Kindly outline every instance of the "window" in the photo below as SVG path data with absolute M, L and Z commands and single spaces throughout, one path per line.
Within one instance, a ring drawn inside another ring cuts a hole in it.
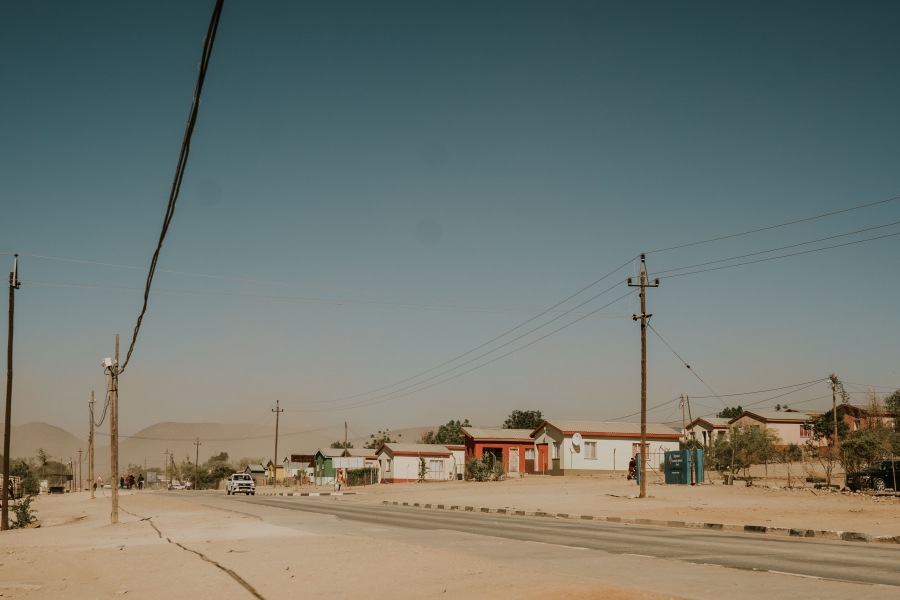
M 391 459 L 387 459 L 386 462 L 386 467 L 385 471 L 388 472 L 390 472 L 392 467 L 392 461 Z
M 861 421 L 859 420 L 855 420 L 854 425 L 855 430 L 857 431 L 861 429 Z
M 813 435 L 811 429 L 807 429 L 804 425 L 800 425 L 800 437 L 803 438 L 809 438 Z
M 444 470 L 444 460 L 429 460 L 429 471 L 434 472 L 442 473 Z
M 526 449 L 525 452 L 525 459 L 528 460 L 534 460 L 535 458 L 535 451 L 532 447 L 532 449 Z
M 553 449 L 553 453 L 552 458 L 555 459 L 559 459 L 560 455 L 560 443 L 558 442 L 554 442 L 552 446 Z
M 585 442 L 585 459 L 597 459 L 597 442 Z

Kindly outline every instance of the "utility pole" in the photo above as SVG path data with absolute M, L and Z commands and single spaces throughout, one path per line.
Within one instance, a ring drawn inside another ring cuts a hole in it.
M 640 274 L 638 283 L 632 283 L 632 278 L 628 278 L 628 287 L 640 287 L 641 314 L 632 316 L 634 321 L 640 320 L 641 326 L 641 431 L 639 476 L 640 474 L 640 498 L 646 498 L 646 488 L 647 474 L 646 469 L 647 461 L 646 426 L 647 400 L 647 349 L 646 332 L 648 320 L 653 315 L 646 312 L 646 287 L 659 287 L 659 278 L 652 285 L 649 281 L 646 265 L 645 254 L 641 254 Z
M 169 453 L 167 449 L 166 449 L 164 453 L 165 457 L 165 474 L 166 476 L 167 490 L 170 483 L 169 474 Z
M 195 480 L 193 488 L 195 490 L 199 489 L 199 446 L 202 445 L 199 441 L 199 436 L 195 443 Z
M 688 416 L 688 421 L 689 423 L 693 423 L 692 415 L 690 405 L 689 396 L 686 396 Z M 695 429 L 692 429 L 691 433 L 691 437 L 692 439 L 696 439 Z
M 684 440 L 687 440 L 686 424 L 685 401 L 684 394 L 681 394 L 681 399 L 680 403 L 682 411 L 683 432 Z
M 83 449 L 79 448 L 79 458 L 78 469 L 79 473 L 78 478 L 78 484 L 77 491 L 82 491 L 82 484 L 83 482 L 82 477 L 83 473 L 82 464 L 82 450 Z
M 110 524 L 118 524 L 118 401 L 118 381 L 119 369 L 118 365 L 119 351 L 119 334 L 115 336 L 115 359 L 108 358 L 101 362 L 108 376 L 108 395 L 110 427 L 110 448 L 111 456 L 110 463 L 111 513 Z
M 277 485 L 277 466 L 278 446 L 279 424 L 280 413 L 285 411 L 279 408 L 279 400 L 276 400 L 276 408 L 271 410 L 276 414 L 276 423 L 275 442 L 273 464 L 273 486 Z
M 89 444 L 88 457 L 89 465 L 89 487 L 91 496 L 91 500 L 95 498 L 94 483 L 94 406 L 95 401 L 94 396 L 94 392 L 92 389 L 91 398 L 89 403 L 90 413 Z
M 837 413 L 836 410 L 836 385 L 837 377 L 835 373 L 832 373 L 830 377 L 830 383 L 832 391 L 833 401 L 833 419 L 834 423 L 833 438 L 833 445 L 836 449 L 838 441 Z
M 8 514 L 9 494 L 10 460 L 11 413 L 13 368 L 13 338 L 15 290 L 21 286 L 17 278 L 17 254 L 14 254 L 14 270 L 10 273 L 9 288 L 9 306 L 7 376 L 4 433 L 2 499 L 0 510 L 0 530 L 9 530 Z
M 344 430 L 345 428 L 344 445 L 344 449 L 346 450 L 348 446 L 347 441 L 347 432 L 348 428 L 346 420 L 344 426 L 345 425 Z

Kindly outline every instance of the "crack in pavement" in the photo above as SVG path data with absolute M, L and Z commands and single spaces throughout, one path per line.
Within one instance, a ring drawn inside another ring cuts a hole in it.
M 195 554 L 205 561 L 215 566 L 226 573 L 249 592 L 260 600 L 266 599 L 250 584 L 234 571 L 224 566 L 200 552 L 189 548 L 177 542 L 173 541 L 169 537 L 164 537 L 159 528 L 152 521 L 153 517 L 144 517 L 126 510 L 120 506 L 120 510 L 138 518 L 142 521 L 147 521 L 157 533 L 160 539 L 164 539 L 171 544 L 175 545 L 184 550 Z

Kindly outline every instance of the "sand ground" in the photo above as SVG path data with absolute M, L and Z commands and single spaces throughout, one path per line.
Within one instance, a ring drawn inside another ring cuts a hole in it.
M 120 525 L 109 525 L 109 499 L 90 500 L 88 492 L 39 498 L 35 504 L 42 526 L 0 534 L 0 595 L 4 598 L 58 598 L 85 599 L 119 597 L 158 598 L 168 595 L 196 599 L 301 597 L 306 598 L 547 598 L 659 599 L 672 597 L 582 579 L 545 570 L 524 569 L 500 562 L 389 540 L 376 540 L 362 536 L 317 533 L 267 523 L 254 516 L 205 506 L 168 495 L 122 492 Z M 332 518 L 311 515 L 321 521 Z
M 741 481 L 732 486 L 721 485 L 721 481 L 708 485 L 686 486 L 648 484 L 648 499 L 637 499 L 638 486 L 621 476 L 561 477 L 540 476 L 512 477 L 500 482 L 445 482 L 386 484 L 353 488 L 361 495 L 345 497 L 352 502 L 377 502 L 388 501 L 449 504 L 600 516 L 647 518 L 684 521 L 864 532 L 873 535 L 900 535 L 900 498 L 832 492 L 810 488 L 789 490 L 782 487 L 746 486 Z M 771 479 L 768 485 L 777 486 L 784 483 Z M 301 491 L 315 491 L 311 486 L 304 486 Z

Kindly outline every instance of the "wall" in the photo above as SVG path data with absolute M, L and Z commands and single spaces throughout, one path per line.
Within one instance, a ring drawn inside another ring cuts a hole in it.
M 564 474 L 575 474 L 597 472 L 627 472 L 629 461 L 633 455 L 634 444 L 639 444 L 640 438 L 634 437 L 593 436 L 584 435 L 581 446 L 575 446 L 572 442 L 572 436 L 566 436 L 562 446 L 563 454 L 561 468 Z M 680 442 L 676 439 L 655 439 L 651 438 L 647 441 L 649 449 L 649 468 L 657 469 L 662 461 L 664 452 L 678 450 Z M 595 442 L 597 446 L 597 459 L 585 458 L 587 442 Z
M 417 482 L 420 464 L 419 456 L 407 455 L 391 456 L 386 449 L 380 456 L 379 460 L 381 465 L 381 482 L 386 483 L 396 483 Z M 454 457 L 435 457 L 423 456 L 428 467 L 433 459 L 443 461 L 444 472 L 430 472 L 426 474 L 426 481 L 442 481 L 449 480 L 454 471 Z M 386 471 L 386 462 L 389 458 L 393 459 L 392 471 Z
M 466 446 L 467 458 L 475 458 L 483 456 L 485 449 L 501 449 L 503 460 L 504 471 L 509 472 L 513 472 L 510 463 L 510 448 L 517 448 L 519 453 L 519 459 L 516 472 L 526 472 L 526 463 L 525 454 L 527 449 L 535 450 L 534 442 L 530 440 L 518 442 L 479 440 L 473 440 L 467 437 Z

